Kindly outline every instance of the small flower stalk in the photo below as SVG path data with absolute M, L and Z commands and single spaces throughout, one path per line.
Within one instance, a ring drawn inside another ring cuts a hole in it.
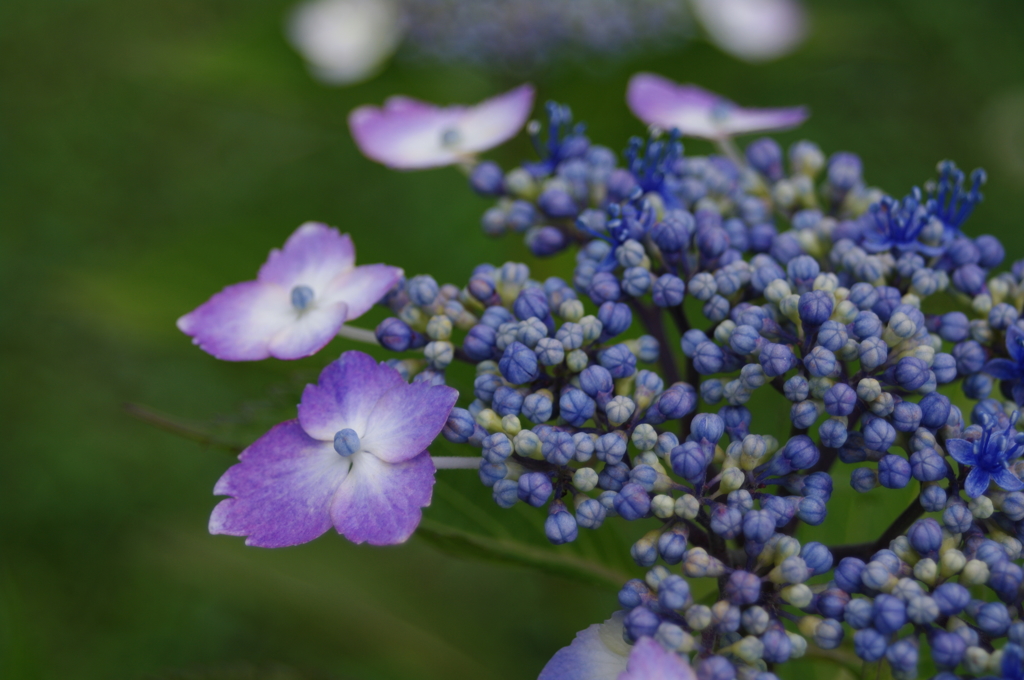
M 582 631 L 540 670 L 540 680 L 770 680 L 791 677 L 790 661 L 829 650 L 888 668 L 896 679 L 992 677 L 1021 680 L 1024 511 L 1024 434 L 1017 430 L 1024 392 L 1024 259 L 1003 268 L 1006 253 L 997 238 L 977 234 L 984 172 L 963 173 L 947 160 L 938 165 L 937 178 L 895 197 L 868 185 L 859 157 L 801 141 L 785 150 L 769 136 L 738 147 L 735 136 L 792 128 L 807 119 L 805 108 L 744 109 L 706 90 L 641 73 L 630 82 L 627 102 L 651 133 L 628 141 L 622 154 L 593 143 L 567 106 L 549 103 L 542 122 L 527 122 L 534 91 L 526 85 L 472 108 L 444 109 L 402 98 L 352 113 L 352 131 L 367 157 L 400 170 L 462 163 L 474 191 L 489 201 L 480 223 L 488 236 L 518 233 L 536 258 L 574 250 L 573 270 L 538 281 L 525 263 L 479 264 L 457 285 L 385 265 L 355 266 L 351 240 L 322 225 L 304 225 L 265 263 L 256 281 L 232 286 L 178 322 L 203 350 L 228 361 L 311 356 L 375 303 L 389 311 L 373 332 L 386 360 L 348 350 L 306 388 L 295 419 L 279 425 L 252 444 L 218 482 L 210 532 L 245 537 L 249 546 L 278 547 L 311 541 L 332 528 L 351 541 L 383 545 L 407 541 L 422 518 L 437 474 L 475 474 L 498 507 L 536 507 L 545 536 L 557 552 L 610 523 L 641 522 L 640 539 L 623 547 L 638 570 L 618 591 L 618 611 Z M 848 478 L 853 492 L 879 496 L 911 486 L 916 499 L 899 515 L 864 518 L 879 529 L 871 543 L 820 542 L 797 539 L 801 525 L 830 527 L 829 507 L 838 480 Z M 475 157 L 525 127 L 538 157 L 510 170 Z M 784 430 L 751 404 L 756 394 L 777 400 L 790 417 Z M 681 140 L 690 135 L 719 141 L 723 154 L 688 156 Z M 432 458 L 429 448 L 439 436 L 467 454 Z M 461 385 L 450 365 L 471 364 L 473 381 Z

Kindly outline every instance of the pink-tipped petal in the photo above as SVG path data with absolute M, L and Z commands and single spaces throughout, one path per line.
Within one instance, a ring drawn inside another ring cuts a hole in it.
M 409 538 L 421 520 L 422 514 L 421 508 L 430 505 L 435 470 L 429 454 L 425 451 L 412 459 L 396 464 L 386 463 L 368 452 L 363 451 L 353 455 L 352 469 L 337 491 L 331 506 L 331 517 L 337 531 L 356 544 L 366 542 L 372 545 L 389 545 L 403 542 Z
M 629 657 L 627 669 L 618 676 L 618 680 L 696 680 L 696 676 L 688 662 L 678 655 L 665 649 L 661 644 L 649 637 L 642 637 L 634 645 Z
M 443 385 L 433 386 L 423 383 L 415 383 L 408 385 L 404 384 L 389 391 L 380 397 L 369 416 L 365 435 L 361 435 L 363 449 L 388 462 L 395 463 L 412 458 L 427 448 L 442 430 L 458 397 L 458 390 Z
M 316 292 L 320 292 L 338 275 L 353 268 L 355 261 L 355 249 L 349 234 L 340 234 L 338 230 L 321 223 L 305 222 L 289 237 L 282 249 L 272 249 L 266 263 L 261 267 L 257 279 L 262 282 L 275 283 L 290 289 L 297 285 L 310 286 Z
M 360 266 L 340 275 L 328 284 L 323 294 L 324 298 L 334 302 L 344 303 L 347 307 L 347 316 L 344 321 L 351 321 L 363 315 L 389 291 L 393 288 L 403 275 L 403 269 L 382 264 Z
M 630 647 L 622 640 L 623 612 L 616 612 L 611 618 L 601 624 L 594 624 L 579 632 L 571 644 L 559 650 L 544 667 L 537 680 L 616 680 L 626 668 Z
M 515 136 L 525 125 L 533 107 L 535 93 L 532 85 L 524 84 L 506 93 L 496 96 L 466 110 L 459 123 L 459 130 L 462 138 L 458 148 L 465 153 L 477 153 L 496 147 Z
M 377 363 L 373 357 L 358 351 L 347 351 L 337 360 L 328 365 L 320 374 L 317 385 L 306 385 L 298 411 L 299 421 L 307 434 L 315 439 L 332 442 L 336 433 L 342 429 L 351 428 L 361 437 L 365 436 L 368 420 L 381 397 L 390 390 L 406 386 L 399 373 L 389 366 Z M 411 455 L 416 455 L 427 447 L 423 445 Z
M 795 49 L 803 40 L 806 34 L 806 17 L 802 5 L 795 0 L 693 0 L 692 4 L 699 19 L 714 44 L 731 55 L 747 61 L 756 62 L 777 58 Z
M 464 159 L 467 155 L 487 150 L 506 141 L 517 133 L 525 123 L 531 109 L 534 95 L 532 86 L 524 85 L 509 92 L 487 100 L 473 107 L 453 106 L 444 108 L 406 97 L 391 97 L 383 108 L 363 105 L 349 114 L 349 126 L 356 144 L 367 157 L 392 168 L 410 170 L 452 165 Z
M 193 343 L 216 358 L 231 361 L 250 361 L 271 357 L 270 345 L 274 338 L 298 317 L 291 303 L 289 289 L 273 284 L 251 281 L 228 286 L 198 308 L 178 319 L 177 325 L 180 330 L 193 338 Z
M 662 77 L 647 73 L 638 73 L 631 78 L 627 90 L 627 103 L 635 115 L 644 122 L 667 130 L 678 129 L 683 135 L 716 140 L 733 135 L 787 129 L 804 121 L 808 114 L 803 107 L 772 109 L 745 109 L 718 95 L 694 85 L 681 85 Z
M 277 425 L 243 452 L 239 457 L 240 462 L 228 469 L 215 486 L 214 493 L 233 497 L 222 501 L 214 509 L 208 526 L 211 533 L 248 537 L 245 544 L 260 547 L 284 547 L 308 542 L 323 534 L 331 526 L 330 505 L 349 468 L 349 461 L 337 454 L 330 443 L 315 440 L 306 435 L 296 420 Z

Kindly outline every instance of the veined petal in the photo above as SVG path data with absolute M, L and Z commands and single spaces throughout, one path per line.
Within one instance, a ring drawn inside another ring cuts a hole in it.
M 458 129 L 461 137 L 458 147 L 464 153 L 477 153 L 496 147 L 515 136 L 525 124 L 533 108 L 534 96 L 534 88 L 529 84 L 523 84 L 506 93 L 496 96 L 466 110 L 459 121 Z
M 193 343 L 216 358 L 231 361 L 248 361 L 264 359 L 271 356 L 270 346 L 274 338 L 285 328 L 297 319 L 298 314 L 291 303 L 289 290 L 272 283 L 250 281 L 229 286 L 213 296 L 204 304 L 178 319 L 177 325 L 180 330 L 193 338 Z
M 801 5 L 794 0 L 693 0 L 692 4 L 697 16 L 715 44 L 723 50 L 741 59 L 754 62 L 772 59 L 783 55 L 796 48 L 806 35 L 806 17 Z
M 335 452 L 331 444 L 312 439 L 304 432 L 297 421 L 291 420 L 276 426 L 239 455 L 240 462 L 228 469 L 216 484 L 214 494 L 233 496 L 221 501 L 213 510 L 209 525 L 210 533 L 245 536 L 247 545 L 263 547 L 284 547 L 308 542 L 323 534 L 331 525 L 330 505 L 338 487 L 346 477 L 350 463 Z
M 400 279 L 403 273 L 402 269 L 382 264 L 358 266 L 340 275 L 328 285 L 323 296 L 329 300 L 344 303 L 347 307 L 347 316 L 344 321 L 351 321 L 363 315 L 389 291 Z
M 1016 491 L 1024 489 L 1024 482 L 1015 475 L 1006 467 L 1002 467 L 994 472 L 992 476 L 996 484 L 1006 491 Z
M 1000 380 L 1015 380 L 1021 377 L 1016 363 L 1004 358 L 999 358 L 988 361 L 983 367 L 981 371 Z
M 355 249 L 350 236 L 322 223 L 305 222 L 288 239 L 282 249 L 273 249 L 265 264 L 261 267 L 257 279 L 262 282 L 275 283 L 290 289 L 298 285 L 309 286 L 317 293 L 321 293 L 328 284 L 340 274 L 351 269 L 355 262 Z
M 623 612 L 616 612 L 611 618 L 601 624 L 594 624 L 579 632 L 571 644 L 559 650 L 546 665 L 537 680 L 616 680 L 626 668 L 630 647 L 622 640 Z
M 946 441 L 946 450 L 956 461 L 964 465 L 977 465 L 977 458 L 974 453 L 974 446 L 972 442 L 961 439 L 950 439 Z
M 301 312 L 293 312 L 294 320 L 279 331 L 271 340 L 267 348 L 271 356 L 284 360 L 293 360 L 313 355 L 329 343 L 336 335 L 348 316 L 348 306 L 343 302 L 328 304 L 315 300 L 309 307 Z
M 362 437 L 362 448 L 383 460 L 394 463 L 410 459 L 426 449 L 443 428 L 458 397 L 458 391 L 445 385 L 432 386 L 425 383 L 403 384 L 382 395 L 369 414 L 365 433 Z
M 979 467 L 974 467 L 968 475 L 964 485 L 965 490 L 972 499 L 982 495 L 987 491 L 991 478 L 990 473 Z
M 421 508 L 430 505 L 435 468 L 427 451 L 411 459 L 397 464 L 388 463 L 367 452 L 363 451 L 352 456 L 352 469 L 339 488 L 331 506 L 331 517 L 337 531 L 355 543 L 367 542 L 373 545 L 389 545 L 404 542 L 412 534 L 422 517 Z
M 381 397 L 391 389 L 406 385 L 397 371 L 389 366 L 377 363 L 373 357 L 358 351 L 347 351 L 337 360 L 328 365 L 321 373 L 317 385 L 306 385 L 298 409 L 298 419 L 307 435 L 322 441 L 331 442 L 338 431 L 348 428 L 353 429 L 361 438 L 366 435 L 368 418 Z M 412 455 L 425 449 L 425 444 Z
M 628 659 L 627 669 L 619 675 L 618 680 L 695 680 L 696 676 L 688 662 L 678 655 L 667 650 L 659 643 L 650 637 L 642 637 L 635 643 Z

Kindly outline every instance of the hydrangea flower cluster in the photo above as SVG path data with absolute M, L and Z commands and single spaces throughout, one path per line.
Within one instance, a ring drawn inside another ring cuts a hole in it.
M 461 165 L 475 191 L 496 201 L 481 217 L 486 234 L 520 233 L 538 258 L 575 248 L 572 275 L 534 280 L 526 263 L 482 264 L 460 286 L 378 265 L 357 277 L 350 241 L 322 225 L 303 227 L 264 267 L 252 295 L 223 292 L 178 323 L 207 351 L 226 359 L 303 356 L 322 348 L 326 330 L 360 336 L 342 326 L 378 300 L 392 311 L 372 335 L 382 347 L 404 355 L 379 364 L 360 352 L 346 352 L 305 393 L 297 416 L 254 443 L 219 482 L 211 532 L 246 536 L 252 545 L 277 546 L 310 541 L 331 526 L 355 542 L 396 543 L 413 533 L 439 468 L 472 468 L 501 508 L 523 503 L 545 512 L 544 533 L 557 546 L 612 521 L 640 521 L 650 528 L 628 551 L 645 576 L 624 583 L 612 618 L 583 631 L 543 669 L 541 680 L 626 679 L 772 680 L 785 675 L 785 661 L 846 645 L 865 663 L 885 662 L 898 680 L 911 680 L 929 657 L 943 680 L 959 677 L 1023 677 L 1024 434 L 1016 430 L 1024 395 L 1024 259 L 1002 273 L 1003 246 L 965 224 L 982 197 L 983 171 L 966 176 L 951 161 L 939 163 L 937 178 L 897 199 L 865 184 L 860 158 L 800 140 L 785 151 L 770 137 L 757 138 L 740 153 L 734 135 L 797 126 L 807 115 L 803 109 L 747 109 L 699 88 L 640 73 L 631 82 L 626 101 L 651 134 L 630 140 L 623 154 L 591 143 L 566 106 L 547 104 L 545 124 L 527 124 L 539 158 L 508 170 L 471 155 L 513 135 L 524 124 L 533 91 L 523 87 L 472 109 L 444 109 L 404 99 L 382 109 L 359 109 L 349 121 L 365 155 L 398 168 Z M 914 486 L 918 497 L 867 544 L 827 545 L 794 537 L 798 527 L 827 523 L 835 465 L 851 466 L 851 486 L 861 494 Z M 759 389 L 789 404 L 790 432 L 782 441 L 746 406 Z M 471 456 L 439 459 L 425 450 L 437 434 L 477 451 Z M 446 383 L 454 361 L 475 366 L 472 394 L 460 395 Z M 711 138 L 722 153 L 702 157 L 685 155 L 681 136 Z M 300 249 L 304 237 L 335 246 Z

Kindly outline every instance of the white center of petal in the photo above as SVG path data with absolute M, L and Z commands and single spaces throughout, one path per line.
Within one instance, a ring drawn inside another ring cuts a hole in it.
M 356 432 L 348 427 L 336 433 L 334 439 L 334 447 L 337 453 L 344 457 L 349 457 L 360 450 L 360 439 Z
M 291 292 L 291 302 L 294 308 L 299 311 L 305 310 L 313 300 L 315 296 L 313 289 L 305 285 L 298 285 L 293 288 Z
M 730 106 L 724 102 L 718 102 L 711 108 L 710 117 L 717 122 L 723 122 L 730 117 Z
M 462 140 L 462 134 L 457 128 L 451 127 L 442 131 L 441 136 L 441 145 L 446 148 L 451 148 L 459 145 Z

